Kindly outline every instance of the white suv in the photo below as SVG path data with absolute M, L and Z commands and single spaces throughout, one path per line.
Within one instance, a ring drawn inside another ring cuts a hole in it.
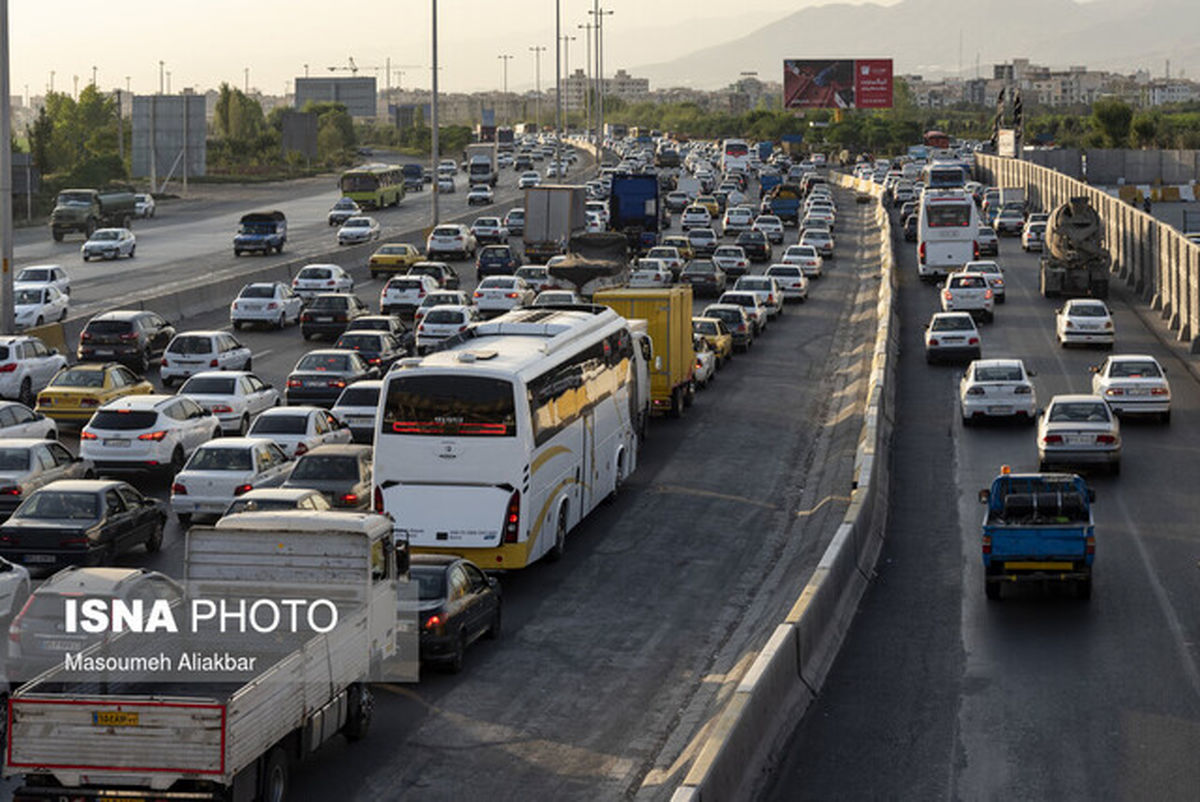
M 37 393 L 44 389 L 56 373 L 68 364 L 66 358 L 54 349 L 49 349 L 39 338 L 30 336 L 0 337 L 0 397 L 19 400 L 30 408 L 34 405 Z
M 395 276 L 388 280 L 380 294 L 380 313 L 386 315 L 412 315 L 430 293 L 438 292 L 440 288 L 436 280 L 430 276 L 422 274 Z
M 187 397 L 154 394 L 124 397 L 109 402 L 95 412 L 80 434 L 80 457 L 92 460 L 98 473 L 157 471 L 166 468 L 172 476 L 181 470 L 187 457 L 199 446 L 221 434 L 220 422 L 211 412 Z
M 427 257 L 432 259 L 437 255 L 451 254 L 463 259 L 474 258 L 477 248 L 477 242 L 475 237 L 467 226 L 460 224 L 443 224 L 434 228 L 427 239 L 426 250 Z
M 694 204 L 687 207 L 684 211 L 681 217 L 681 227 L 684 233 L 694 228 L 709 228 L 712 222 L 712 218 L 708 210 L 703 206 Z
M 174 382 L 208 370 L 233 370 L 246 371 L 252 368 L 252 352 L 231 334 L 221 331 L 190 331 L 176 334 L 165 350 L 161 361 L 160 374 L 164 387 L 171 387 Z

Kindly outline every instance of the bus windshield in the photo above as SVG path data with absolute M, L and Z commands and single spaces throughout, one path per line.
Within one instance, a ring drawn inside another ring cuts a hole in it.
M 375 191 L 379 186 L 379 181 L 376 176 L 359 173 L 351 173 L 341 176 L 340 188 L 343 193 L 354 192 Z
M 516 433 L 516 413 L 513 385 L 506 380 L 486 376 L 444 375 L 413 375 L 396 377 L 388 384 L 381 423 L 381 434 L 392 434 L 475 437 L 480 436 L 498 436 L 513 437 Z
M 947 204 L 931 204 L 926 207 L 926 215 L 927 225 L 932 228 L 953 227 L 968 227 L 971 222 L 971 207 L 965 203 L 949 203 Z

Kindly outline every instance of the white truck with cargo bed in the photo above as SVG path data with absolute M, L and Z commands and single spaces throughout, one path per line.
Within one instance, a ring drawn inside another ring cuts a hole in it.
M 185 558 L 186 599 L 171 606 L 177 632 L 119 632 L 77 654 L 75 665 L 61 664 L 30 680 L 9 699 L 10 732 L 4 775 L 23 779 L 14 801 L 111 799 L 144 800 L 175 799 L 279 802 L 287 793 L 289 766 L 340 733 L 353 742 L 366 735 L 374 705 L 368 683 L 396 653 L 398 564 L 390 517 L 375 514 L 267 512 L 230 515 L 213 527 L 194 527 L 187 536 Z M 261 601 L 308 600 L 315 611 L 320 600 L 338 611 L 289 635 L 286 625 L 263 633 L 252 626 L 228 633 L 195 626 L 197 600 L 223 600 L 232 610 L 239 599 Z M 212 665 L 223 655 L 255 660 L 246 666 Z M 173 661 L 166 671 L 148 662 L 155 659 Z M 414 628 L 410 657 L 416 663 Z

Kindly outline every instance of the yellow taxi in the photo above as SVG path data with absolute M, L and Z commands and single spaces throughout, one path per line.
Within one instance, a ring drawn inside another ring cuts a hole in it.
M 719 202 L 715 196 L 711 195 L 699 195 L 692 203 L 702 206 L 708 210 L 711 217 L 715 220 L 721 215 L 721 207 Z
M 703 317 L 692 317 L 692 324 L 693 334 L 703 338 L 717 357 L 717 366 L 721 365 L 733 355 L 733 342 L 732 335 L 723 321 L 717 318 Z
M 405 243 L 393 243 L 382 246 L 368 258 L 368 267 L 372 278 L 376 278 L 383 274 L 401 274 L 406 273 L 409 267 L 423 260 L 423 255 L 415 246 Z
M 695 258 L 695 253 L 690 241 L 686 236 L 673 235 L 664 237 L 661 243 L 662 246 L 675 247 L 685 262 L 690 261 Z
M 35 410 L 54 420 L 65 422 L 73 421 L 86 422 L 98 408 L 108 402 L 125 396 L 149 394 L 155 392 L 151 383 L 139 377 L 128 368 L 118 363 L 86 363 L 62 368 L 38 395 Z

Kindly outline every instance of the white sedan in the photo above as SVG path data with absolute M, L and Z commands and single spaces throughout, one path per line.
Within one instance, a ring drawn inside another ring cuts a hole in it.
M 494 203 L 494 193 L 490 186 L 483 184 L 476 184 L 471 187 L 468 193 L 467 202 L 469 206 L 474 205 L 486 205 Z
M 11 622 L 20 611 L 31 591 L 31 583 L 29 571 L 23 566 L 0 557 L 0 619 Z M 2 686 L 7 690 L 7 682 Z
M 292 282 L 292 291 L 306 303 L 317 295 L 324 293 L 353 293 L 354 285 L 353 278 L 340 266 L 332 264 L 310 264 L 301 269 Z
M 1111 349 L 1115 339 L 1115 331 L 1110 311 L 1104 302 L 1096 299 L 1071 299 L 1056 311 L 1056 337 L 1062 348 L 1073 344 L 1098 345 Z
M 332 444 L 345 444 L 351 442 L 352 436 L 350 429 L 342 424 L 336 417 L 326 410 L 311 406 L 287 406 L 265 410 L 252 424 L 247 436 L 271 440 L 290 457 L 301 456 L 319 445 Z
M 42 265 L 32 265 L 21 269 L 14 280 L 14 286 L 21 285 L 31 286 L 40 285 L 48 285 L 53 286 L 68 297 L 71 293 L 71 282 L 64 268 L 56 264 L 44 264 Z
M 523 279 L 513 276 L 491 276 L 481 281 L 473 295 L 475 304 L 481 314 L 499 314 L 519 307 L 531 305 L 535 295 L 534 291 Z
M 51 285 L 14 285 L 14 305 L 15 325 L 20 329 L 43 325 L 48 322 L 65 320 L 68 312 L 69 300 L 67 296 Z
M 1039 420 L 1037 443 L 1040 471 L 1052 470 L 1054 466 L 1084 466 L 1097 465 L 1106 466 L 1111 474 L 1120 472 L 1121 440 L 1119 421 L 1104 399 L 1095 395 L 1061 395 L 1053 397 Z
M 379 239 L 381 232 L 381 227 L 377 220 L 370 216 L 354 216 L 346 220 L 337 233 L 337 239 L 338 245 L 356 244 Z
M 178 395 L 187 396 L 218 417 L 223 432 L 244 435 L 249 431 L 251 421 L 261 413 L 280 404 L 280 393 L 253 373 L 243 371 L 205 371 L 191 376 L 178 391 Z
M 673 283 L 673 275 L 665 261 L 654 258 L 639 258 L 632 270 L 627 285 L 632 288 L 659 288 L 669 286 Z
M 761 215 L 755 220 L 751 230 L 758 231 L 766 235 L 769 241 L 773 244 L 782 244 L 784 237 L 784 227 L 781 219 L 773 215 Z
M 529 171 L 522 174 L 518 181 L 518 189 L 525 189 L 538 186 L 541 181 L 540 175 L 534 171 Z
M 93 258 L 115 259 L 122 256 L 135 257 L 136 238 L 132 231 L 126 228 L 102 228 L 93 232 L 91 236 L 83 245 L 81 249 L 82 258 L 86 262 Z
M 1162 423 L 1170 423 L 1170 413 L 1171 393 L 1165 370 L 1152 355 L 1110 355 L 1102 365 L 1092 367 L 1092 393 L 1103 398 L 1117 414 L 1155 414 Z
M 170 501 L 171 509 L 177 516 L 181 525 L 187 526 L 194 515 L 222 516 L 233 499 L 255 488 L 279 486 L 287 477 L 294 464 L 274 442 L 257 438 L 234 437 L 217 439 L 199 447 L 173 480 Z
M 821 256 L 812 245 L 796 245 L 788 247 L 779 263 L 800 267 L 806 278 L 820 278 L 822 274 L 823 261 Z
M 135 195 L 135 213 L 138 217 L 145 218 L 151 218 L 155 216 L 156 210 L 156 203 L 153 195 L 146 193 L 139 193 Z
M 281 329 L 290 323 L 298 323 L 303 305 L 303 300 L 286 284 L 281 282 L 248 283 L 230 305 L 230 319 L 232 327 L 237 330 L 247 323 L 263 323 Z
M 1019 418 L 1032 422 L 1036 418 L 1037 404 L 1036 391 L 1030 379 L 1035 374 L 1027 370 L 1020 359 L 982 359 L 971 362 L 960 381 L 959 392 L 962 420 L 965 425 L 970 425 L 977 419 L 990 417 Z
M 35 411 L 19 402 L 8 402 L 0 401 L 0 438 L 5 439 L 34 438 L 52 440 L 57 439 L 57 425 L 53 419 Z

